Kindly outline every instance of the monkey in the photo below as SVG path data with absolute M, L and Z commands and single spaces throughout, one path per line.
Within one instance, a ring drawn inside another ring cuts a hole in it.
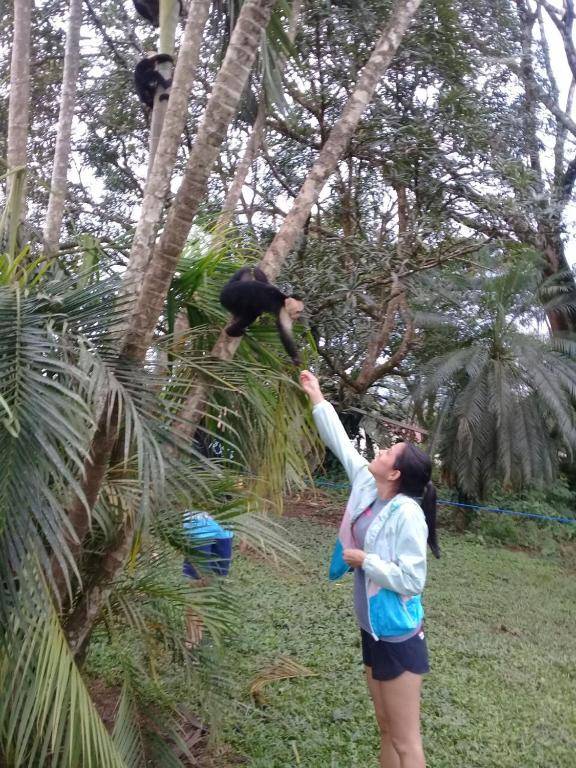
M 135 8 L 139 15 L 149 22 L 155 27 L 159 27 L 159 0 L 133 0 Z
M 304 305 L 299 296 L 295 295 L 288 296 L 270 283 L 265 273 L 257 267 L 243 267 L 234 274 L 221 290 L 220 302 L 233 316 L 233 320 L 226 330 L 227 335 L 233 337 L 242 336 L 247 328 L 262 314 L 266 312 L 275 315 L 277 328 L 281 342 L 295 366 L 302 364 L 292 336 L 292 324 L 302 313 Z
M 159 27 L 159 7 L 160 3 L 159 0 L 133 0 L 136 11 L 139 15 L 155 27 Z M 179 16 L 182 17 L 184 12 L 182 0 L 179 0 Z
M 149 53 L 146 57 L 140 60 L 136 66 L 134 72 L 134 82 L 136 91 L 141 101 L 149 108 L 153 108 L 155 94 L 158 87 L 169 88 L 172 83 L 172 78 L 166 79 L 156 68 L 158 64 L 169 62 L 173 64 L 173 57 L 168 54 L 163 54 Z M 165 93 L 160 96 L 160 100 L 167 100 L 169 94 Z

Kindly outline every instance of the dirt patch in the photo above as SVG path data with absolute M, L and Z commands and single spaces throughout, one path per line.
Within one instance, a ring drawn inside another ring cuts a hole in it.
M 559 548 L 561 560 L 565 568 L 570 572 L 576 574 L 576 540 L 571 541 L 560 544 Z
M 106 685 L 103 681 L 90 678 L 86 683 L 92 700 L 107 730 L 111 733 L 114 726 L 117 706 L 121 695 L 121 688 L 118 686 L 112 686 Z
M 183 711 L 178 724 L 179 736 L 186 746 L 193 759 L 187 758 L 182 750 L 176 744 L 172 744 L 175 756 L 181 760 L 183 765 L 189 768 L 230 768 L 245 764 L 245 758 L 239 755 L 226 745 L 222 745 L 215 750 L 210 748 L 207 730 L 203 722 L 191 712 Z M 111 733 L 114 727 L 118 704 L 121 694 L 121 688 L 117 686 L 109 686 L 99 679 L 91 678 L 86 681 L 89 693 L 107 730 Z M 162 732 L 157 723 L 141 714 L 141 725 L 145 730 L 154 731 L 163 736 Z
M 325 524 L 338 526 L 340 522 L 344 509 L 344 503 L 340 500 L 336 500 L 333 496 L 318 490 L 311 489 L 286 497 L 284 505 L 284 517 L 293 518 L 308 519 Z

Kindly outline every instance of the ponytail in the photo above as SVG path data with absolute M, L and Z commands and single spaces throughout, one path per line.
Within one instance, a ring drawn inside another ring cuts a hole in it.
M 400 471 L 400 477 L 397 491 L 418 500 L 420 498 L 420 505 L 424 514 L 428 529 L 428 544 L 435 557 L 440 558 L 440 550 L 437 539 L 436 522 L 437 492 L 431 480 L 432 464 L 430 457 L 417 446 L 412 443 L 405 442 L 403 451 L 397 456 L 394 467 Z
M 428 544 L 432 552 L 436 558 L 440 558 L 440 549 L 438 544 L 436 527 L 437 507 L 437 494 L 436 489 L 432 481 L 427 481 L 421 501 L 421 507 L 424 513 L 428 529 Z

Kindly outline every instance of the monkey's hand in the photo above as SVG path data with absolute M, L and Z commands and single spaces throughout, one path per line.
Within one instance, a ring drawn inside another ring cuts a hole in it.
M 292 362 L 294 366 L 300 367 L 302 364 L 302 362 L 298 356 L 294 356 L 293 358 L 292 356 Z

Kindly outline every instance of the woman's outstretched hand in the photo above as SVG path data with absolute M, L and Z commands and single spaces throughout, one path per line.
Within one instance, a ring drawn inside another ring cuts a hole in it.
M 313 405 L 315 405 L 323 401 L 324 397 L 321 391 L 319 383 L 317 378 L 314 374 L 307 370 L 303 370 L 300 374 L 300 382 L 303 389 L 311 401 Z

